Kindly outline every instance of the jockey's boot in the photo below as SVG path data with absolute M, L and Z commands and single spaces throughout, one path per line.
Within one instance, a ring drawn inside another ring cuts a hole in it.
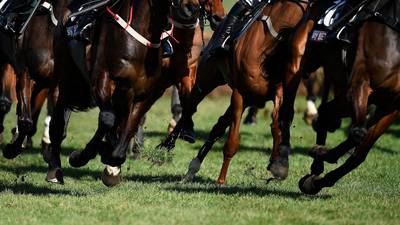
M 91 43 L 92 37 L 92 27 L 94 26 L 98 13 L 103 11 L 106 7 L 119 0 L 104 0 L 106 1 L 93 0 L 89 1 L 85 0 L 73 0 L 68 7 L 72 13 L 68 18 L 65 25 L 67 37 L 71 39 L 79 40 L 87 43 Z
M 163 52 L 162 57 L 165 58 L 171 57 L 173 55 L 174 51 L 172 44 L 169 39 L 168 37 L 166 38 L 164 38 L 161 42 L 162 50 Z
M 225 18 L 222 22 L 217 28 L 216 33 L 210 41 L 211 47 L 210 52 L 214 53 L 219 50 L 228 51 L 230 48 L 233 41 L 233 40 L 230 39 L 231 34 L 234 27 L 239 20 L 242 14 L 247 11 L 247 7 L 246 6 L 242 1 L 238 1 L 231 9 L 227 16 Z

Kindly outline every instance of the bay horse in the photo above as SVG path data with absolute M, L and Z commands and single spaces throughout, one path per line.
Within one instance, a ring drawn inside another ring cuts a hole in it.
M 314 159 L 311 168 L 311 173 L 299 180 L 299 186 L 301 191 L 308 194 L 316 194 L 325 187 L 332 187 L 337 181 L 360 165 L 366 158 L 373 145 L 398 116 L 400 107 L 399 97 L 400 91 L 398 81 L 400 77 L 400 30 L 387 21 L 387 17 L 396 20 L 398 15 L 389 13 L 400 10 L 400 5 L 393 1 L 382 1 L 371 10 L 374 5 L 367 5 L 365 13 L 370 15 L 357 32 L 357 40 L 354 44 L 354 59 L 352 65 L 350 80 L 347 86 L 346 93 L 335 98 L 329 105 L 323 119 L 338 118 L 350 116 L 352 120 L 350 132 L 347 139 L 334 148 L 328 151 L 325 147 L 319 147 L 312 150 L 310 154 Z M 350 157 L 340 166 L 321 177 L 320 175 L 324 172 L 324 162 L 335 163 L 342 156 L 353 148 L 355 148 Z M 368 105 L 376 105 L 375 113 L 367 120 Z M 369 12 L 379 11 L 373 15 Z M 386 18 L 378 17 L 385 14 Z
M 159 147 L 168 150 L 173 148 L 181 130 L 188 126 L 192 127 L 193 123 L 191 117 L 196 111 L 196 107 L 205 96 L 217 86 L 228 83 L 233 90 L 230 105 L 224 115 L 220 117 L 217 123 L 212 129 L 208 139 L 199 151 L 198 155 L 191 161 L 185 179 L 192 179 L 200 168 L 202 162 L 216 140 L 223 136 L 226 128 L 230 127 L 227 141 L 224 146 L 224 160 L 217 183 L 221 184 L 225 183 L 229 163 L 239 148 L 239 136 L 240 122 L 243 111 L 247 106 L 263 106 L 267 100 L 274 100 L 273 121 L 271 127 L 273 139 L 273 152 L 277 151 L 280 140 L 277 118 L 282 99 L 282 90 L 281 79 L 276 76 L 282 68 L 269 66 L 277 64 L 281 55 L 286 53 L 284 46 L 291 30 L 298 24 L 306 10 L 308 3 L 301 1 L 291 1 L 281 0 L 265 6 L 262 13 L 262 17 L 251 25 L 245 34 L 238 39 L 234 46 L 234 50 L 224 55 L 209 55 L 206 49 L 199 64 L 197 80 L 190 96 L 191 104 L 183 108 L 182 117 L 173 131 Z M 271 62 L 266 71 L 263 70 L 265 57 L 269 58 Z M 276 174 L 272 167 L 275 158 L 272 154 L 270 168 L 274 175 L 279 177 L 281 174 Z
M 62 25 L 56 38 L 55 53 L 55 71 L 59 78 L 59 97 L 50 127 L 51 144 L 44 156 L 50 167 L 46 180 L 63 184 L 60 155 L 62 141 L 65 137 L 65 131 L 72 110 L 83 111 L 97 105 L 100 109 L 98 129 L 83 151 L 71 153 L 70 164 L 75 167 L 83 166 L 100 152 L 102 162 L 108 166 L 103 172 L 103 182 L 110 187 L 120 182 L 120 166 L 124 163 L 129 142 L 136 132 L 141 119 L 150 106 L 146 103 L 151 99 L 156 99 L 160 95 L 159 88 L 162 84 L 162 64 L 160 44 L 160 39 L 167 23 L 171 1 L 163 1 L 143 0 L 139 1 L 123 0 L 103 12 L 111 15 L 103 15 L 98 18 L 94 31 L 94 39 L 90 52 L 89 69 L 86 68 L 86 60 L 81 64 L 77 63 L 66 47 L 72 43 L 62 34 Z M 191 14 L 198 9 L 198 1 L 183 0 L 173 2 L 176 7 L 183 10 L 185 15 Z M 129 30 L 133 29 L 145 39 L 146 44 L 140 43 L 123 29 L 119 29 L 115 21 L 122 21 L 121 17 L 130 23 L 121 27 Z M 81 59 L 85 59 L 85 46 L 80 47 Z M 76 92 L 77 88 L 83 91 Z
M 13 138 L 12 143 L 6 145 L 3 151 L 3 156 L 9 159 L 14 158 L 22 152 L 24 139 L 28 139 L 28 146 L 31 145 L 31 138 L 36 132 L 36 127 L 39 115 L 44 102 L 47 98 L 48 104 L 48 115 L 45 121 L 45 129 L 42 140 L 42 144 L 44 147 L 49 144 L 48 127 L 51 117 L 52 106 L 54 106 L 57 96 L 57 91 L 53 74 L 53 35 L 57 24 L 56 14 L 61 11 L 52 5 L 53 1 L 48 1 L 42 3 L 40 8 L 36 12 L 26 29 L 21 40 L 19 42 L 16 56 L 20 65 L 20 70 L 16 75 L 17 79 L 16 88 L 18 102 L 17 109 L 18 120 L 17 126 L 13 131 Z M 11 83 L 3 79 L 2 82 L 3 86 Z

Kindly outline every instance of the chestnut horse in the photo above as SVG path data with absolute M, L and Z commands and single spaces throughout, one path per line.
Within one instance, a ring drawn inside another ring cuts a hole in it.
M 46 126 L 44 136 L 42 140 L 43 147 L 49 144 L 49 139 L 48 134 L 46 135 L 51 117 L 51 112 L 57 98 L 57 94 L 56 83 L 53 74 L 54 57 L 53 52 L 53 37 L 57 22 L 56 15 L 60 15 L 61 9 L 54 4 L 52 5 L 53 1 L 49 1 L 42 5 L 34 15 L 23 35 L 22 41 L 18 49 L 18 59 L 21 64 L 21 70 L 17 75 L 17 94 L 18 100 L 17 111 L 18 119 L 16 131 L 11 144 L 7 144 L 3 152 L 4 157 L 9 159 L 14 158 L 22 152 L 22 145 L 26 137 L 29 141 L 36 131 L 36 126 L 43 103 L 47 98 L 48 102 L 48 115 L 45 122 Z
M 284 47 L 291 29 L 296 26 L 303 16 L 307 7 L 307 3 L 300 1 L 290 1 L 282 0 L 266 6 L 263 10 L 262 17 L 251 25 L 246 33 L 238 39 L 232 51 L 224 55 L 211 55 L 206 51 L 201 59 L 198 71 L 199 75 L 196 81 L 195 86 L 190 96 L 191 104 L 183 108 L 183 116 L 172 133 L 160 146 L 161 148 L 172 149 L 179 134 L 185 126 L 192 126 L 191 116 L 195 113 L 197 106 L 204 97 L 217 86 L 228 83 L 233 90 L 231 104 L 223 116 L 219 118 L 218 123 L 213 127 L 208 139 L 190 164 L 186 179 L 192 179 L 199 169 L 202 162 L 216 140 L 224 134 L 226 127 L 230 127 L 227 141 L 224 146 L 224 159 L 220 174 L 217 182 L 221 184 L 225 183 L 229 163 L 239 148 L 239 136 L 240 122 L 243 111 L 247 106 L 263 106 L 267 100 L 273 100 L 275 105 L 273 113 L 272 132 L 274 140 L 270 168 L 274 176 L 278 177 L 282 176 L 272 168 L 276 159 L 274 155 L 280 142 L 280 135 L 277 121 L 279 109 L 282 99 L 282 90 L 281 79 L 276 76 L 282 68 L 266 66 L 266 72 L 262 70 L 264 58 L 268 57 L 271 61 L 271 65 L 275 65 L 286 51 Z
M 54 182 L 63 183 L 60 155 L 62 141 L 65 137 L 65 133 L 71 110 L 85 110 L 95 106 L 94 98 L 100 109 L 99 124 L 95 134 L 83 151 L 71 153 L 70 164 L 76 167 L 83 166 L 99 152 L 101 156 L 101 161 L 108 165 L 104 171 L 103 182 L 107 185 L 114 185 L 120 182 L 120 167 L 126 159 L 126 151 L 132 137 L 136 132 L 141 118 L 151 105 L 146 104 L 149 99 L 155 99 L 161 94 L 158 90 L 162 80 L 160 39 L 168 21 L 168 14 L 171 5 L 171 1 L 163 1 L 143 0 L 139 1 L 123 0 L 106 11 L 112 16 L 104 15 L 98 18 L 94 31 L 95 38 L 91 47 L 90 63 L 88 71 L 84 59 L 82 64 L 76 63 L 67 46 L 74 43 L 61 34 L 62 26 L 57 37 L 55 45 L 55 71 L 59 78 L 59 97 L 50 127 L 51 144 L 44 157 L 50 166 L 46 180 Z M 200 8 L 197 1 L 183 0 L 174 2 L 174 6 L 183 11 L 185 15 L 192 14 Z M 133 29 L 142 36 L 141 43 L 126 32 L 123 28 L 127 28 L 131 33 Z M 132 23 L 128 27 L 124 24 L 121 29 L 115 21 L 121 21 L 121 18 Z M 80 58 L 85 59 L 85 45 L 80 48 Z M 75 47 L 80 44 L 75 43 Z
M 400 78 L 400 30 L 389 23 L 384 19 L 391 18 L 398 18 L 398 15 L 383 14 L 386 18 L 381 18 L 377 13 L 370 16 L 369 20 L 362 25 L 358 32 L 358 39 L 354 45 L 354 51 L 355 57 L 352 66 L 350 80 L 346 90 L 346 94 L 337 97 L 327 105 L 328 109 L 322 115 L 321 120 L 339 119 L 346 116 L 351 116 L 352 122 L 348 138 L 336 147 L 329 151 L 324 147 L 318 147 L 311 151 L 311 155 L 314 159 L 311 168 L 311 174 L 304 177 L 299 181 L 300 190 L 308 194 L 315 194 L 325 187 L 332 187 L 337 181 L 357 167 L 364 161 L 373 145 L 398 116 L 400 107 L 399 103 L 400 90 L 398 82 Z M 320 177 L 324 170 L 324 162 L 335 163 L 342 156 L 352 148 L 356 148 L 351 156 L 346 160 L 344 164 Z M 392 12 L 400 10 L 400 5 L 392 1 L 384 2 L 376 8 L 380 11 Z M 367 120 L 367 109 L 372 103 L 376 106 L 375 112 L 371 118 Z M 366 13 L 375 12 L 367 7 Z

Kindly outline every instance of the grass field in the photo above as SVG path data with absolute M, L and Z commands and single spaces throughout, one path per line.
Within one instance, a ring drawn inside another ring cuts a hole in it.
M 199 140 L 192 145 L 179 141 L 175 150 L 173 161 L 162 166 L 155 166 L 144 158 L 138 161 L 128 160 L 123 167 L 124 182 L 115 188 L 108 188 L 103 185 L 100 178 L 103 167 L 98 157 L 81 170 L 69 167 L 66 156 L 73 150 L 82 149 L 94 132 L 97 119 L 97 110 L 86 113 L 73 114 L 64 147 L 62 158 L 66 185 L 56 185 L 44 182 L 46 166 L 42 159 L 39 148 L 40 134 L 34 138 L 35 148 L 10 161 L 0 158 L 0 224 L 176 224 L 208 224 L 212 225 L 239 224 L 399 224 L 400 214 L 400 188 L 399 145 L 400 125 L 394 125 L 386 135 L 381 138 L 362 166 L 337 183 L 335 187 L 324 190 L 316 196 L 302 195 L 297 186 L 298 179 L 307 173 L 311 160 L 305 154 L 308 148 L 312 146 L 314 133 L 301 119 L 301 112 L 297 112 L 292 133 L 294 150 L 290 160 L 291 169 L 288 179 L 282 182 L 272 182 L 267 185 L 265 179 L 269 177 L 266 168 L 272 142 L 269 127 L 270 121 L 268 113 L 260 113 L 257 126 L 242 126 L 240 149 L 231 164 L 226 187 L 215 186 L 214 182 L 218 175 L 222 160 L 222 141 L 218 142 L 203 165 L 196 182 L 183 184 L 179 182 L 186 171 L 187 165 L 205 139 L 208 131 L 230 101 L 227 97 L 208 98 L 200 107 L 195 119 Z M 150 150 L 164 137 L 167 123 L 170 117 L 169 110 L 169 99 L 165 96 L 151 109 L 146 122 L 146 138 L 145 147 Z M 346 129 L 344 128 L 329 137 L 328 145 L 332 146 L 344 137 Z M 15 122 L 15 116 L 9 115 L 6 122 L 7 131 L 4 139 L 9 140 L 9 129 Z M 303 104 L 297 104 L 300 111 Z

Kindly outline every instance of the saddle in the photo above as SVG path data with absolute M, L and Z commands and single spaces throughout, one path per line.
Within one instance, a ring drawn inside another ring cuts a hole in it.
M 400 32 L 400 4 L 398 1 L 386 0 L 367 0 L 361 1 L 357 6 L 351 6 L 347 0 L 338 0 L 329 8 L 328 8 L 312 31 L 310 36 L 310 40 L 316 42 L 327 42 L 339 40 L 348 43 L 352 43 L 352 35 L 360 26 L 364 21 L 376 21 L 387 25 L 398 32 Z

